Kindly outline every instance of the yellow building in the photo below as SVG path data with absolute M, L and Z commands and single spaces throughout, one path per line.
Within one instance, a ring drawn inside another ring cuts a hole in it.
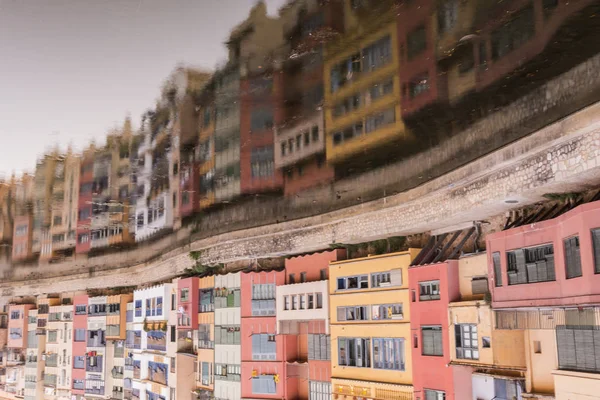
M 523 330 L 510 330 L 496 329 L 495 317 L 486 295 L 488 291 L 487 270 L 487 255 L 483 253 L 478 255 L 463 257 L 458 262 L 460 300 L 449 304 L 449 314 L 450 356 L 455 375 L 456 389 L 457 391 L 465 390 L 464 396 L 472 394 L 475 398 L 505 398 L 501 396 L 512 394 L 516 395 L 524 389 L 526 369 L 525 335 Z
M 412 136 L 406 129 L 401 117 L 400 96 L 398 37 L 395 12 L 377 10 L 366 11 L 353 8 L 349 0 L 344 4 L 345 35 L 328 45 L 324 52 L 324 90 L 327 161 L 335 164 L 350 161 L 360 155 L 376 149 L 382 151 L 394 143 L 406 143 Z
M 361 397 L 383 399 L 413 399 L 411 351 L 410 342 L 410 301 L 408 281 L 408 267 L 420 250 L 410 249 L 409 251 L 331 263 L 329 270 L 331 334 L 332 392 L 338 395 L 338 399 Z
M 215 203 L 215 197 L 213 184 L 215 164 L 214 142 L 215 124 L 215 114 L 211 96 L 208 93 L 211 89 L 206 88 L 203 94 L 208 97 L 204 102 L 205 104 L 200 108 L 198 122 L 199 126 L 198 159 L 199 164 L 198 169 L 198 174 L 200 177 L 200 184 L 198 200 L 200 209 L 208 207 Z
M 52 210 L 51 227 L 50 229 L 52 241 L 51 251 L 47 256 L 51 258 L 69 256 L 74 253 L 76 242 L 77 214 L 78 210 L 79 189 L 80 157 L 69 150 L 66 155 L 59 157 L 56 162 L 55 169 L 54 184 L 52 188 Z

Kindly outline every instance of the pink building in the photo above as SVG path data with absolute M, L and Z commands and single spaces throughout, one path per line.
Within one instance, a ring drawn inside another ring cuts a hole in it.
M 329 262 L 346 259 L 346 251 L 341 249 L 290 258 L 285 261 L 286 284 L 277 286 L 276 300 L 277 306 L 277 333 L 285 338 L 286 348 L 286 381 L 288 398 L 318 398 L 317 389 L 331 386 L 331 361 L 330 352 L 323 351 L 331 341 L 329 325 L 328 286 Z M 295 393 L 296 397 L 291 396 Z
M 9 335 L 7 343 L 7 348 L 20 349 L 27 349 L 28 323 L 29 310 L 35 309 L 35 305 L 29 304 L 13 304 L 9 306 L 9 316 L 8 327 Z
M 460 300 L 458 268 L 458 262 L 452 259 L 446 262 L 426 265 L 411 266 L 408 272 L 411 297 L 410 310 L 410 320 L 412 339 L 413 386 L 416 400 L 445 398 L 447 400 L 463 400 L 455 397 L 453 368 L 449 366 L 451 359 L 448 325 L 448 309 L 449 303 Z
M 487 240 L 488 264 L 493 308 L 564 306 L 600 303 L 600 201 L 582 205 L 554 219 L 523 226 L 488 235 Z
M 293 339 L 277 335 L 276 306 L 275 307 L 276 286 L 285 284 L 285 271 L 270 271 L 268 272 L 258 272 L 242 273 L 241 278 L 241 388 L 242 398 L 262 399 L 282 399 L 289 398 L 287 393 L 296 393 L 296 388 L 286 388 L 286 359 L 295 357 L 295 348 Z M 292 347 L 291 354 L 287 354 L 286 350 Z
M 85 377 L 86 375 L 85 364 L 87 328 L 87 315 L 88 295 L 79 295 L 74 297 L 73 301 L 74 307 L 72 345 L 73 345 L 72 354 L 72 395 L 79 399 L 85 395 Z
M 197 328 L 198 324 L 199 302 L 199 277 L 190 277 L 188 278 L 179 279 L 177 287 L 178 295 L 177 304 L 178 310 L 177 329 L 190 331 Z

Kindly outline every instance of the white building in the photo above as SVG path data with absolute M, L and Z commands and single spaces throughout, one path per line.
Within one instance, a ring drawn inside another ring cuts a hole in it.
M 50 306 L 46 335 L 45 377 L 46 385 L 45 392 L 46 398 L 62 400 L 71 400 L 72 345 L 73 327 L 73 305 L 59 305 L 57 306 Z
M 172 359 L 167 352 L 167 345 L 170 335 L 169 319 L 171 307 L 171 296 L 173 288 L 173 284 L 165 284 L 134 291 L 134 308 L 133 325 L 134 337 L 139 334 L 140 342 L 140 349 L 133 348 L 133 376 L 132 389 L 134 396 L 139 393 L 139 400 L 170 400 L 174 394 L 176 384 L 171 385 L 170 379 L 170 372 L 172 368 Z
M 325 321 L 325 333 L 329 335 L 329 311 L 328 280 L 315 281 L 293 284 L 281 285 L 276 287 L 276 308 L 277 334 L 297 334 L 297 324 L 301 322 L 320 320 Z
M 28 332 L 26 356 L 25 360 L 24 377 L 20 379 L 24 384 L 24 400 L 40 399 L 44 398 L 45 384 L 44 374 L 45 358 L 45 349 L 46 337 L 44 328 L 38 328 L 38 311 L 35 309 L 30 309 L 28 316 Z M 48 383 L 52 378 L 50 376 Z
M 215 361 L 215 373 L 214 396 L 219 399 L 236 400 L 241 399 L 241 313 L 240 302 L 241 273 L 215 276 Z M 234 307 L 227 307 L 227 296 L 230 292 L 234 292 Z M 220 374 L 223 368 L 227 370 L 227 374 Z
M 105 389 L 107 372 L 106 367 L 106 361 L 107 357 L 106 348 L 106 319 L 107 297 L 104 296 L 88 298 L 88 314 L 86 340 L 87 340 L 86 369 L 86 376 L 85 387 L 86 397 L 104 397 L 109 394 Z
M 144 122 L 142 128 L 143 139 L 138 149 L 138 164 L 136 168 L 136 176 L 137 180 L 135 212 L 135 238 L 137 242 L 146 240 L 161 230 L 173 227 L 173 202 L 170 188 L 171 176 L 173 172 L 172 164 L 173 160 L 172 149 L 176 143 L 170 143 L 173 139 L 170 134 L 173 128 L 173 118 L 170 118 L 169 123 L 163 131 L 156 134 L 151 133 L 151 125 L 149 121 Z

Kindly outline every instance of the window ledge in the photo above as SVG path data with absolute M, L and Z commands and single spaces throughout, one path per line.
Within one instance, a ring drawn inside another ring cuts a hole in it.
M 596 380 L 600 380 L 600 374 L 598 373 L 567 370 L 553 370 L 551 375 L 559 376 L 572 377 L 588 379 Z

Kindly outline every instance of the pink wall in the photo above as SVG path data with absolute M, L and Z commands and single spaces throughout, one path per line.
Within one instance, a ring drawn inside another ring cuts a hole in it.
M 241 273 L 241 317 L 252 317 L 252 284 L 263 284 L 274 283 L 278 286 L 285 284 L 285 271 L 271 271 L 267 272 L 259 272 Z M 276 317 L 253 317 L 256 318 L 274 318 Z
M 300 273 L 305 272 L 307 273 L 307 282 L 316 281 L 321 280 L 320 275 L 320 271 L 325 268 L 328 272 L 329 263 L 333 261 L 338 261 L 346 258 L 346 249 L 337 249 L 332 251 L 328 251 L 290 258 L 285 260 L 286 280 L 285 278 L 286 283 L 289 283 L 289 274 L 295 274 L 296 283 L 300 282 Z
M 460 296 L 458 278 L 458 261 L 451 260 L 444 263 L 413 267 L 409 268 L 409 286 L 412 297 L 413 290 L 416 295 L 416 301 L 410 303 L 411 333 L 410 345 L 412 350 L 413 370 L 413 381 L 416 399 L 424 400 L 423 389 L 430 389 L 445 391 L 447 400 L 455 400 L 452 368 L 447 366 L 450 361 L 450 348 L 448 326 L 448 306 L 450 302 L 458 300 Z M 422 342 L 421 327 L 428 325 L 441 325 L 443 342 L 443 356 L 428 356 L 422 355 Z M 419 301 L 419 282 L 440 280 L 440 300 Z M 415 347 L 415 335 L 417 339 L 417 347 Z
M 285 362 L 268 362 L 246 363 L 242 360 L 241 375 L 242 373 L 241 384 L 241 392 L 242 398 L 248 398 L 257 399 L 261 398 L 268 399 L 281 399 L 285 398 L 285 392 L 286 380 L 284 379 L 285 375 Z M 276 384 L 276 394 L 252 394 L 252 371 L 255 370 L 260 374 L 279 374 L 280 378 L 279 383 Z
M 73 336 L 72 334 L 73 342 L 72 353 L 73 361 L 76 356 L 84 356 L 86 352 L 86 342 L 77 342 L 74 340 L 75 336 L 75 329 L 87 329 L 87 315 L 77 315 L 74 310 L 73 321 Z M 74 306 L 73 308 L 75 311 L 75 306 L 80 305 L 88 305 L 88 295 L 79 295 L 74 297 L 73 302 Z M 85 369 L 78 369 L 72 368 L 72 379 L 81 379 L 85 380 Z M 72 389 L 72 394 L 84 394 L 85 390 Z
M 472 382 L 472 378 L 473 368 L 468 366 L 454 365 L 452 366 L 454 389 L 454 395 L 456 399 L 471 399 L 473 395 Z
M 7 347 L 12 348 L 27 348 L 28 324 L 28 318 L 29 310 L 35 308 L 35 306 L 30 304 L 26 304 L 22 305 L 9 305 L 8 322 L 8 335 Z M 12 328 L 16 328 L 21 329 L 22 338 L 16 339 L 10 339 L 10 332 Z M 20 315 L 19 319 L 11 319 L 11 315 L 13 311 L 19 311 Z
M 178 321 L 177 329 L 194 329 L 198 327 L 199 282 L 199 278 L 195 277 L 191 277 L 178 280 L 177 303 L 177 310 L 182 307 L 187 315 L 191 318 L 191 326 L 180 326 Z M 189 289 L 189 299 L 186 303 L 181 301 L 181 290 L 185 288 Z
M 487 240 L 488 268 L 490 280 L 490 289 L 493 294 L 493 307 L 507 307 L 552 306 L 600 302 L 600 274 L 594 274 L 593 244 L 591 234 L 591 229 L 600 228 L 600 201 L 582 205 L 555 219 L 511 229 L 488 235 Z M 546 244 L 553 243 L 556 281 L 514 285 L 508 286 L 506 251 L 525 247 Z M 566 279 L 563 239 L 575 235 L 579 235 L 582 270 L 582 277 Z M 500 252 L 502 275 L 502 287 L 495 287 L 492 256 L 494 252 Z

